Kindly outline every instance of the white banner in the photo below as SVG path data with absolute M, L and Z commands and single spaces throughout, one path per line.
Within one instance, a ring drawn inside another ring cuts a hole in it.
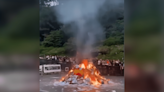
M 39 65 L 39 70 L 40 72 L 43 71 L 42 65 Z
M 61 65 L 59 64 L 50 64 L 48 65 L 43 65 L 44 71 L 44 73 L 50 73 L 57 72 L 61 72 Z

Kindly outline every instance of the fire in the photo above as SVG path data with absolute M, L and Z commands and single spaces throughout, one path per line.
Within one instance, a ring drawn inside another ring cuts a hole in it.
M 89 60 L 85 59 L 84 59 L 81 64 L 77 66 L 77 65 L 73 67 L 74 68 L 70 70 L 68 74 L 64 77 L 62 77 L 60 81 L 63 81 L 68 79 L 71 73 L 74 75 L 77 75 L 79 79 L 79 77 L 80 77 L 84 79 L 89 79 L 90 80 L 90 84 L 95 85 L 93 86 L 98 86 L 102 84 L 102 80 L 105 84 L 106 83 L 110 80 L 108 78 L 108 80 L 100 75 L 100 73 L 93 64 L 93 63 L 87 61 Z
M 85 69 L 85 65 L 83 64 L 79 65 L 81 68 Z
M 85 67 L 85 69 L 88 65 L 88 60 L 86 59 L 85 58 L 82 62 L 82 63 Z

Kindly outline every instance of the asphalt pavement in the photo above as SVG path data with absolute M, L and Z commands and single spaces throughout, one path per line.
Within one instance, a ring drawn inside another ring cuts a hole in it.
M 66 73 L 57 73 L 57 74 L 41 75 L 40 76 L 40 92 L 124 92 L 124 76 L 103 76 L 106 77 L 108 79 L 110 79 L 111 83 L 107 85 L 103 84 L 101 84 L 103 85 L 95 88 L 94 86 L 94 88 L 90 86 L 84 87 L 80 87 L 76 85 L 72 84 L 63 86 L 56 86 L 55 87 L 54 82 L 60 80 L 61 78 L 62 77 L 66 75 Z

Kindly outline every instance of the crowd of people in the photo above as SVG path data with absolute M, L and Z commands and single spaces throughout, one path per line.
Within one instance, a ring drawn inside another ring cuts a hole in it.
M 106 59 L 106 60 L 99 59 L 98 61 L 97 59 L 96 65 L 100 65 L 113 66 L 120 66 L 120 69 L 124 69 L 124 63 L 122 62 L 119 61 L 121 60 L 110 60 Z
M 45 56 L 45 58 L 41 57 L 40 58 L 39 56 L 40 60 L 44 60 L 44 62 L 40 62 L 40 64 L 67 64 L 72 65 L 76 64 L 78 60 L 77 59 L 76 57 L 72 57 L 62 56 Z M 91 58 L 93 59 L 89 59 L 89 61 L 92 61 L 94 65 L 98 68 L 99 67 L 105 67 L 103 66 L 108 67 L 117 67 L 118 69 L 118 66 L 120 71 L 124 71 L 124 63 L 119 60 L 110 60 L 106 59 L 106 60 L 95 58 Z
M 45 58 L 41 57 L 39 57 L 41 61 L 41 59 L 43 59 L 49 61 L 57 61 L 55 63 L 59 64 L 66 63 L 71 63 L 75 64 L 76 62 L 76 58 L 72 57 L 62 56 L 46 56 Z M 53 63 L 55 62 L 51 62 L 49 63 Z

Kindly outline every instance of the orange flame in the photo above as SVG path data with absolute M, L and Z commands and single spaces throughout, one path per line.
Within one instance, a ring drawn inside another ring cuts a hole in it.
M 88 60 L 86 59 L 85 58 L 82 62 L 83 65 L 84 63 L 85 69 L 88 65 Z
M 104 83 L 108 83 L 106 82 L 110 80 L 108 78 L 108 80 L 100 75 L 100 73 L 93 64 L 94 63 L 88 62 L 87 58 L 86 60 L 85 58 L 79 66 L 79 68 L 74 69 L 70 70 L 68 74 L 64 77 L 61 77 L 63 78 L 59 81 L 64 81 L 70 74 L 72 72 L 76 75 L 77 75 L 84 78 L 84 79 L 89 78 L 90 79 L 90 83 L 95 86 L 98 86 L 102 84 L 101 82 L 103 79 Z

